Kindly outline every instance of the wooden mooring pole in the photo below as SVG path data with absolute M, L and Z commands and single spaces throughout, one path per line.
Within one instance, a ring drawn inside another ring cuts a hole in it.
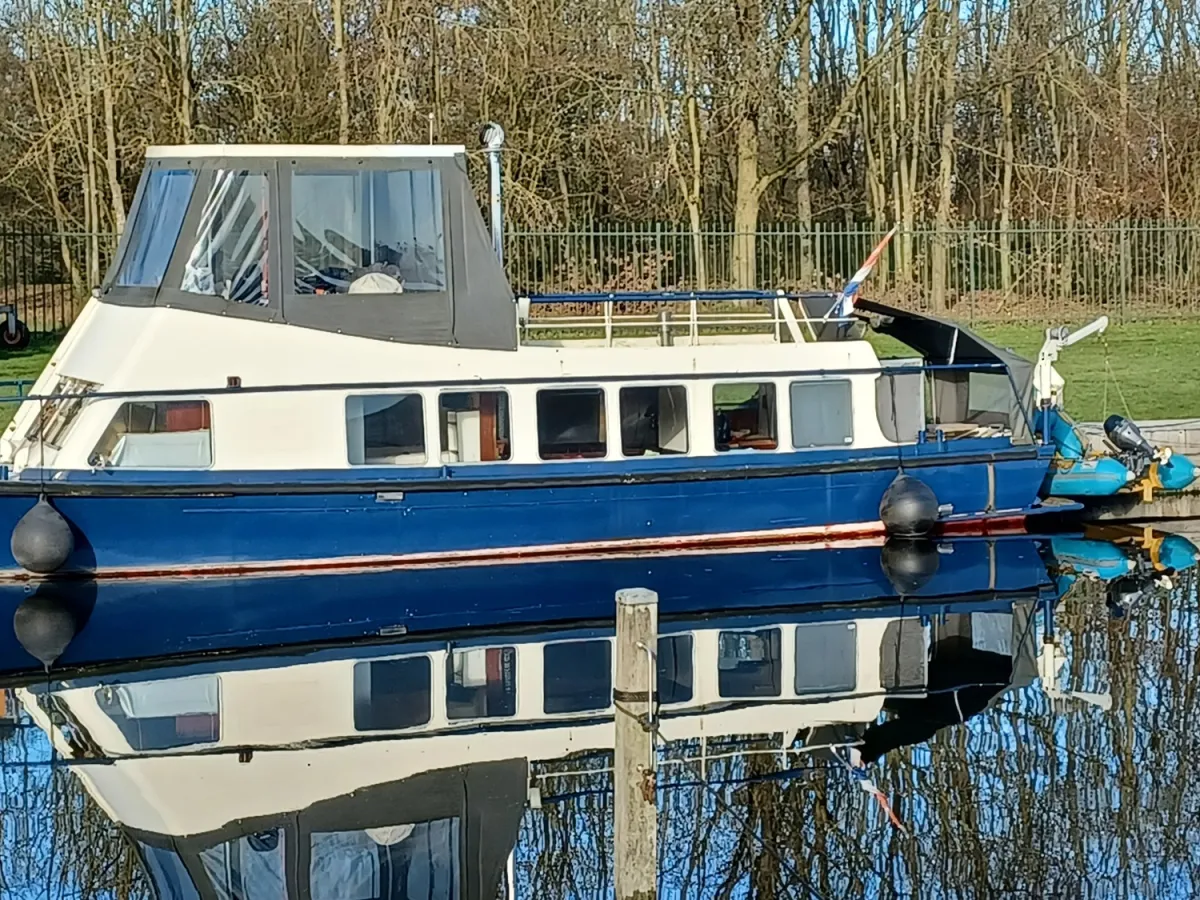
M 614 832 L 615 848 L 615 900 L 651 900 L 656 897 L 657 851 L 657 809 L 654 736 L 654 701 L 657 636 L 657 594 L 649 589 L 633 588 L 617 591 L 616 599 L 615 676 L 614 680 L 615 730 L 614 778 L 615 786 Z

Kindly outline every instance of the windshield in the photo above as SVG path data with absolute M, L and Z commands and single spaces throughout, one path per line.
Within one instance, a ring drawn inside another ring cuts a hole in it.
M 176 170 L 154 169 L 150 173 L 129 234 L 129 239 L 115 281 L 118 286 L 156 287 L 160 285 L 180 231 L 197 173 L 190 170 Z
M 339 173 L 296 173 L 292 178 L 293 232 L 296 292 L 300 294 L 358 293 L 396 293 L 446 290 L 446 268 L 441 179 L 436 169 Z
M 414 824 L 404 824 L 348 831 L 311 834 L 310 893 L 312 900 L 400 900 L 417 897 L 433 900 L 455 900 L 459 894 L 458 865 L 459 819 L 455 817 Z

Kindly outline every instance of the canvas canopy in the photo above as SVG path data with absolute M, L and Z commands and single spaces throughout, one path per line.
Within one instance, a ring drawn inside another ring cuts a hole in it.
M 490 241 L 467 176 L 465 152 L 461 147 L 384 146 L 291 147 L 245 146 L 151 148 L 124 235 L 101 290 L 101 301 L 128 306 L 164 306 L 405 342 L 503 350 L 517 349 L 516 314 L 512 291 Z
M 1032 412 L 1034 363 L 1008 350 L 1001 349 L 957 323 L 936 316 L 904 310 L 873 301 L 860 300 L 855 303 L 854 315 L 867 321 L 875 331 L 891 336 L 917 351 L 928 365 L 979 367 L 934 371 L 934 411 L 937 422 L 949 422 L 1002 425 L 1011 429 L 1014 442 L 1032 441 L 1027 416 Z

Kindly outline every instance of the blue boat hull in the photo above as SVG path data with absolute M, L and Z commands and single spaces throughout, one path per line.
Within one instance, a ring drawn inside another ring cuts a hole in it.
M 80 609 L 82 628 L 55 665 L 56 670 L 166 657 L 401 635 L 427 635 L 457 629 L 494 629 L 612 619 L 616 590 L 637 586 L 657 590 L 661 618 L 786 608 L 829 609 L 831 617 L 847 617 L 847 604 L 921 605 L 924 611 L 974 598 L 1053 592 L 1042 539 L 1016 536 L 986 539 L 959 538 L 939 545 L 931 577 L 899 599 L 882 566 L 880 546 L 848 546 L 673 556 L 414 569 L 355 574 L 60 583 L 43 585 L 37 591 Z M 19 646 L 11 629 L 0 629 L 0 677 L 40 671 L 41 667 Z M 14 610 L 30 595 L 26 586 L 0 584 L 0 619 L 11 622 Z
M 75 550 L 61 572 L 93 573 L 96 577 L 140 577 L 170 573 L 222 574 L 359 565 L 363 566 L 657 550 L 882 534 L 878 503 L 898 470 L 894 450 L 888 456 L 794 463 L 795 454 L 745 463 L 721 460 L 703 470 L 675 465 L 632 474 L 623 466 L 486 467 L 444 472 L 436 481 L 392 474 L 389 481 L 346 480 L 346 473 L 272 473 L 278 482 L 263 481 L 264 475 L 202 473 L 209 480 L 140 481 L 124 472 L 55 479 L 44 484 L 51 503 L 74 527 Z M 959 524 L 991 516 L 1016 517 L 1037 512 L 1038 491 L 1050 462 L 1043 448 L 1025 447 L 966 453 L 932 452 L 905 461 L 906 470 L 927 483 Z M 0 492 L 0 534 L 10 532 L 35 501 L 35 484 L 8 481 Z M 23 578 L 5 540 L 0 546 L 0 576 Z

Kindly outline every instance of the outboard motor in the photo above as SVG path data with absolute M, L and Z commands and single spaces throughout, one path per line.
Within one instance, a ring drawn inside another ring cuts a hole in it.
M 1155 449 L 1144 436 L 1136 424 L 1122 416 L 1115 414 L 1108 417 L 1103 425 L 1106 436 L 1121 451 L 1142 453 L 1149 457 L 1153 457 Z

